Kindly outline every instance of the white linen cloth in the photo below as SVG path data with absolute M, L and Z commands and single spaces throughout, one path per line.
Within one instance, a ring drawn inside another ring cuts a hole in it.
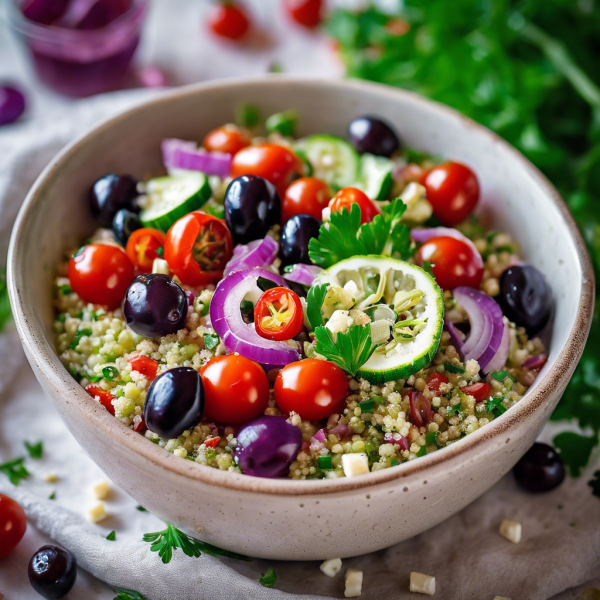
M 545 495 L 530 495 L 518 489 L 510 475 L 461 513 L 429 531 L 395 547 L 365 556 L 344 560 L 342 571 L 331 580 L 321 573 L 316 562 L 287 563 L 259 560 L 244 562 L 207 556 L 192 559 L 175 550 L 171 563 L 165 566 L 141 539 L 143 533 L 165 528 L 156 516 L 136 510 L 136 503 L 113 485 L 105 504 L 110 517 L 95 526 L 86 521 L 85 510 L 95 503 L 89 487 L 103 475 L 78 446 L 41 391 L 27 364 L 18 370 L 14 332 L 10 329 L 0 335 L 0 463 L 26 453 L 22 442 L 44 440 L 44 457 L 40 460 L 27 459 L 26 465 L 33 475 L 16 488 L 0 473 L 0 492 L 12 496 L 26 509 L 30 530 L 15 552 L 0 562 L 0 590 L 7 599 L 19 600 L 35 596 L 26 583 L 26 563 L 36 548 L 50 538 L 72 551 L 81 567 L 110 586 L 136 590 L 151 600 L 222 600 L 300 598 L 308 600 L 344 597 L 344 572 L 349 568 L 364 570 L 363 600 L 417 598 L 408 589 L 411 570 L 436 576 L 436 598 L 443 600 L 492 600 L 496 595 L 518 600 L 565 600 L 577 597 L 574 590 L 562 592 L 600 577 L 600 501 L 587 485 L 593 466 L 579 480 L 569 480 L 559 489 Z M 0 143 L 0 257 L 5 250 L 12 221 L 30 185 L 57 150 L 96 121 L 145 97 L 150 92 L 124 92 L 88 100 L 73 106 L 63 118 L 31 123 L 2 133 Z M 72 600 L 109 599 L 115 595 L 103 584 L 80 569 L 80 579 L 68 597 Z M 515 545 L 500 536 L 497 530 L 503 518 L 523 523 L 522 543 Z M 256 580 L 272 564 L 277 574 L 276 590 L 262 587 Z M 60 480 L 48 484 L 43 476 L 54 471 Z M 114 543 L 104 538 L 113 528 L 118 538 Z M 546 429 L 544 439 L 551 440 L 551 428 Z M 46 499 L 55 490 L 56 500 Z

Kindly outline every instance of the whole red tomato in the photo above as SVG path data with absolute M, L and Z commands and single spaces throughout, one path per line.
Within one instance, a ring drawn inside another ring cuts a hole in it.
M 200 369 L 200 374 L 204 388 L 205 400 L 204 416 L 208 419 L 224 423 L 241 424 L 263 413 L 268 406 L 270 391 L 269 381 L 262 367 L 257 363 L 240 355 L 231 354 L 213 358 Z
M 358 189 L 353 187 L 347 187 L 338 191 L 330 203 L 331 212 L 340 212 L 344 209 L 351 211 L 352 204 L 358 204 L 361 210 L 361 224 L 367 223 L 372 221 L 374 217 L 382 212 L 378 205 L 373 202 L 365 193 Z
M 134 267 L 123 249 L 113 244 L 92 243 L 82 248 L 70 259 L 68 267 L 68 275 L 72 289 L 86 302 L 103 305 L 112 310 L 118 307 L 122 302 L 129 285 L 135 277 Z
M 25 513 L 19 504 L 10 497 L 0 494 L 0 559 L 11 553 L 19 543 L 25 534 L 27 522 Z
M 322 21 L 323 0 L 285 0 L 285 6 L 291 18 L 299 24 L 309 28 L 315 27 Z
M 328 184 L 318 178 L 310 177 L 302 177 L 292 182 L 287 189 L 282 201 L 282 223 L 284 224 L 293 216 L 299 214 L 307 214 L 317 219 L 322 220 L 322 210 L 327 207 L 331 198 L 331 193 Z
M 207 151 L 214 152 L 219 152 L 234 155 L 242 149 L 250 145 L 251 139 L 247 131 L 243 130 L 233 124 L 229 124 L 216 128 L 207 134 L 203 141 L 203 146 Z
M 223 276 L 223 270 L 233 251 L 233 240 L 231 234 L 224 221 L 200 211 L 195 211 L 181 218 L 173 224 L 167 233 L 165 245 L 164 257 L 170 268 L 184 284 L 192 286 L 199 286 L 219 281 Z
M 250 26 L 250 20 L 245 10 L 238 4 L 231 1 L 218 2 L 211 7 L 208 19 L 208 23 L 210 28 L 216 35 L 233 40 L 238 40 L 246 34 Z

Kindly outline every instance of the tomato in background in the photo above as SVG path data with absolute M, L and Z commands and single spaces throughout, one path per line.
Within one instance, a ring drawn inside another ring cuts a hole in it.
M 127 242 L 126 249 L 126 253 L 131 262 L 135 265 L 140 272 L 146 273 L 150 273 L 152 270 L 153 263 L 156 258 L 162 258 L 164 254 L 164 248 L 166 236 L 163 232 L 152 228 L 141 228 L 132 232 Z
M 254 310 L 254 323 L 257 334 L 266 339 L 280 341 L 291 339 L 300 333 L 304 327 L 304 315 L 300 299 L 296 293 L 286 287 L 276 287 L 265 291 L 259 299 Z
M 68 276 L 72 288 L 84 302 L 103 305 L 110 310 L 116 309 L 122 302 L 129 285 L 135 277 L 134 266 L 122 248 L 114 244 L 92 243 L 82 248 L 70 259 L 68 267 Z
M 251 139 L 248 132 L 232 124 L 227 124 L 210 131 L 203 140 L 203 146 L 207 151 L 214 152 L 219 152 L 234 155 L 242 149 L 250 145 Z
M 315 359 L 305 359 L 287 365 L 278 373 L 274 387 L 275 401 L 282 412 L 289 413 L 293 411 L 299 414 L 302 419 L 316 421 L 326 419 L 332 414 L 341 412 L 346 400 L 348 385 L 348 380 L 343 370 L 332 362 Z
M 425 262 L 431 263 L 432 271 L 439 286 L 444 290 L 451 290 L 459 286 L 467 286 L 478 289 L 481 283 L 484 269 L 481 263 L 481 259 L 470 245 L 461 240 L 447 236 L 441 236 L 430 239 L 421 246 L 417 252 L 417 262 L 420 266 Z
M 27 522 L 25 513 L 21 506 L 14 500 L 6 495 L 0 494 L 0 558 L 7 556 L 14 550 L 24 536 L 26 530 Z
M 478 201 L 480 193 L 479 185 L 476 175 L 469 167 L 457 162 L 448 162 L 439 165 L 424 173 L 421 178 L 421 183 L 426 189 L 427 200 L 431 203 L 435 216 L 445 225 L 452 227 L 464 221 L 474 209 Z
M 374 217 L 382 212 L 378 205 L 369 198 L 365 193 L 358 189 L 353 187 L 347 187 L 338 191 L 330 203 L 331 212 L 340 212 L 344 209 L 351 211 L 352 204 L 358 204 L 361 210 L 361 224 L 370 223 Z
M 210 9 L 208 20 L 209 26 L 213 33 L 218 36 L 233 40 L 239 40 L 248 32 L 250 25 L 250 20 L 245 9 L 236 2 L 230 0 L 216 2 Z
M 282 224 L 284 224 L 293 216 L 299 214 L 307 214 L 317 219 L 322 220 L 322 210 L 327 207 L 331 198 L 331 192 L 327 183 L 317 178 L 311 177 L 302 177 L 292 182 L 287 189 L 282 200 Z
M 200 369 L 200 374 L 204 389 L 205 399 L 204 418 L 224 423 L 237 424 L 244 423 L 257 416 L 263 414 L 268 406 L 270 391 L 269 381 L 262 367 L 257 363 L 240 355 L 230 354 L 213 358 Z
M 313 28 L 319 25 L 322 19 L 323 5 L 323 0 L 285 0 L 285 4 L 287 11 L 291 18 L 299 24 L 309 28 Z
M 170 268 L 184 284 L 192 286 L 199 286 L 219 281 L 223 276 L 223 269 L 233 253 L 233 240 L 231 234 L 224 221 L 200 211 L 195 211 L 181 218 L 173 224 L 167 233 L 164 257 Z

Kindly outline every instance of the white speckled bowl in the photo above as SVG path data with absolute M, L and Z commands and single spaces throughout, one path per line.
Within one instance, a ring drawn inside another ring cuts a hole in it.
M 245 80 L 222 81 L 178 89 L 101 124 L 63 150 L 44 171 L 29 194 L 13 231 L 8 268 L 10 299 L 25 351 L 39 380 L 77 440 L 107 475 L 153 513 L 222 548 L 272 559 L 320 559 L 358 555 L 395 544 L 428 529 L 469 504 L 505 474 L 533 442 L 558 401 L 580 357 L 590 325 L 594 296 L 593 272 L 582 239 L 562 199 L 539 171 L 500 138 L 454 111 L 410 93 L 371 84 L 276 76 Z M 212 469 L 174 456 L 124 426 L 84 392 L 60 363 L 53 346 L 52 279 L 63 249 L 77 244 L 94 229 L 85 198 L 91 183 L 106 172 L 127 172 L 140 177 L 161 167 L 160 142 L 165 136 L 200 140 L 209 129 L 231 120 L 235 106 L 244 101 L 259 104 L 267 114 L 294 106 L 300 113 L 300 133 L 329 132 L 343 135 L 348 121 L 363 113 L 378 113 L 394 124 L 406 145 L 471 164 L 483 185 L 480 209 L 496 228 L 510 231 L 521 245 L 523 257 L 543 270 L 554 292 L 556 309 L 548 362 L 523 401 L 492 423 L 447 448 L 397 467 L 349 479 L 296 481 L 261 479 Z

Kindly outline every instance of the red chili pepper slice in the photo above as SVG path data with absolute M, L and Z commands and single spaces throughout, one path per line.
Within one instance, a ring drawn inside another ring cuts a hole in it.
M 484 401 L 490 397 L 492 393 L 492 388 L 490 384 L 482 382 L 473 384 L 460 388 L 461 392 L 462 392 L 471 396 L 478 402 Z
M 93 397 L 98 399 L 101 404 L 114 416 L 115 412 L 114 406 L 112 405 L 112 401 L 114 397 L 110 392 L 104 390 L 100 387 L 94 384 L 89 384 L 85 387 L 85 391 Z
M 159 364 L 158 362 L 146 356 L 140 354 L 129 358 L 128 361 L 134 371 L 137 371 L 152 380 L 156 378 L 158 370 Z
M 304 318 L 301 302 L 297 294 L 288 288 L 277 287 L 270 289 L 263 293 L 255 306 L 254 317 L 255 327 L 258 335 L 266 339 L 281 341 L 290 339 L 298 335 L 303 328 Z

